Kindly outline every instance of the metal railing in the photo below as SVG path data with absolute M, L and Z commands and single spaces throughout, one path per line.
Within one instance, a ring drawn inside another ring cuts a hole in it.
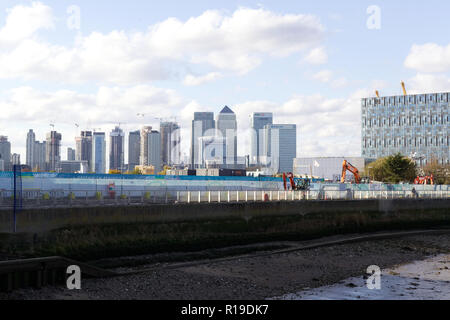
M 357 200 L 380 199 L 407 199 L 415 198 L 438 199 L 450 199 L 450 191 L 417 191 L 416 195 L 409 191 L 330 191 L 325 191 L 187 191 L 177 192 L 177 203 L 207 203 L 246 202 L 271 201 L 291 201 L 314 200 Z
M 77 191 L 68 193 L 53 191 L 46 192 L 38 191 L 31 193 L 23 193 L 22 198 L 24 208 L 37 207 L 51 207 L 92 206 L 125 205 L 177 203 L 217 203 L 250 202 L 291 201 L 324 200 L 357 200 L 380 199 L 409 199 L 413 198 L 428 199 L 450 199 L 450 191 L 418 191 L 414 194 L 410 191 L 362 191 L 352 190 L 340 191 L 328 190 L 294 191 L 200 191 L 162 191 L 128 191 L 115 195 L 99 192 Z M 13 208 L 13 198 L 10 192 L 1 191 L 0 196 L 0 209 Z

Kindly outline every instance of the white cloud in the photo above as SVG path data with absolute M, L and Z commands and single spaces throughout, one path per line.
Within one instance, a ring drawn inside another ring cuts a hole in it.
M 408 94 L 432 93 L 435 92 L 450 92 L 450 78 L 443 74 L 432 74 L 418 73 L 416 76 L 408 80 L 406 84 L 407 86 L 407 90 Z
M 279 14 L 263 9 L 239 8 L 230 15 L 211 10 L 185 21 L 171 18 L 150 26 L 145 32 L 112 31 L 106 34 L 94 32 L 86 36 L 80 36 L 72 47 L 63 46 L 42 41 L 34 37 L 40 29 L 51 27 L 52 23 L 51 9 L 39 3 L 33 3 L 32 7 L 15 7 L 11 12 L 3 29 L 5 35 L 18 21 L 25 26 L 13 38 L 18 41 L 13 47 L 0 49 L 0 78 L 18 78 L 73 82 L 95 81 L 104 84 L 135 84 L 155 80 L 163 80 L 180 76 L 180 70 L 185 70 L 186 65 L 192 68 L 198 65 L 211 69 L 210 74 L 227 71 L 237 74 L 245 74 L 260 65 L 267 56 L 282 57 L 304 51 L 320 44 L 325 29 L 316 16 L 297 14 Z M 24 12 L 33 7 L 32 13 L 18 14 L 14 12 Z
M 414 69 L 420 72 L 427 73 L 433 72 L 440 73 L 450 71 L 450 44 L 446 46 L 441 46 L 437 44 L 433 43 L 428 43 L 423 45 L 413 45 L 410 52 L 405 61 L 405 66 L 409 68 Z
M 7 11 L 8 14 L 5 25 L 0 30 L 0 47 L 11 45 L 33 36 L 39 29 L 49 29 L 54 27 L 54 21 L 51 8 L 39 2 L 34 2 L 29 6 L 18 5 Z
M 232 109 L 237 113 L 238 124 L 241 134 L 237 135 L 241 141 L 238 145 L 240 154 L 249 154 L 249 137 L 248 130 L 250 126 L 249 115 L 253 112 L 274 112 L 274 123 L 297 124 L 297 135 L 298 139 L 297 150 L 299 156 L 360 156 L 360 134 L 361 130 L 360 123 L 360 99 L 368 94 L 370 90 L 365 89 L 356 92 L 345 99 L 328 99 L 321 95 L 295 96 L 281 104 L 268 101 L 253 101 L 235 105 Z
M 344 77 L 341 77 L 332 81 L 332 87 L 335 88 L 340 88 L 345 87 L 349 85 L 349 81 Z
M 317 47 L 319 48 L 315 48 L 309 52 L 309 53 L 304 59 L 304 61 L 314 65 L 319 65 L 326 64 L 328 61 L 328 56 L 324 48 L 322 47 Z
M 218 72 L 214 72 L 201 76 L 196 76 L 189 74 L 185 76 L 183 83 L 187 86 L 197 86 L 206 83 L 214 81 L 222 77 L 222 74 Z
M 333 72 L 329 70 L 323 70 L 313 75 L 313 77 L 314 79 L 319 81 L 322 82 L 327 83 L 331 81 L 333 76 Z

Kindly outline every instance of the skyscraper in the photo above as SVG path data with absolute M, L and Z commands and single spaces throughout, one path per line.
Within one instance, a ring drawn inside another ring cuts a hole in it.
M 269 124 L 273 124 L 273 113 L 262 113 L 258 112 L 252 114 L 251 119 L 251 143 L 250 164 L 257 165 L 261 164 L 261 160 L 260 157 L 264 154 L 263 149 L 266 144 L 264 141 L 264 126 Z
M 128 170 L 133 171 L 136 165 L 137 167 L 140 163 L 140 147 L 141 141 L 140 132 L 138 129 L 137 131 L 133 131 L 129 133 L 128 148 Z
M 180 145 L 181 140 L 180 135 L 180 128 L 178 124 L 174 122 L 161 122 L 160 126 L 161 140 L 162 166 L 166 165 L 171 166 L 175 164 L 180 164 L 181 160 Z
M 149 126 L 145 126 L 141 131 L 141 148 L 140 165 L 145 166 L 154 166 L 155 170 L 155 173 L 161 171 L 161 136 L 159 132 L 154 130 Z
M 3 164 L 3 170 L 6 171 L 10 171 L 11 169 L 11 144 L 6 136 L 0 136 L 0 160 L 2 160 Z
M 222 110 L 217 117 L 217 132 L 219 136 L 225 138 L 224 142 L 226 145 L 225 164 L 224 162 L 223 167 L 232 168 L 237 164 L 237 125 L 236 116 L 234 112 L 226 105 Z
M 60 163 L 61 159 L 60 152 L 60 147 L 62 136 L 61 134 L 55 131 L 52 131 L 46 135 L 46 157 L 47 169 L 50 171 L 54 171 L 58 172 L 60 168 Z
M 70 161 L 75 161 L 75 156 L 76 154 L 74 149 L 69 147 L 67 150 L 67 160 Z
M 194 112 L 194 119 L 192 122 L 191 148 L 191 166 L 194 168 L 198 167 L 201 162 L 201 157 L 199 157 L 199 138 L 205 136 L 215 136 L 215 130 L 214 112 Z
M 140 150 L 140 165 L 143 166 L 148 166 L 149 164 L 148 156 L 149 154 L 149 149 L 148 151 L 149 146 L 148 139 L 150 134 L 152 130 L 152 126 L 145 126 L 141 129 L 140 134 L 140 139 L 141 143 Z
M 268 124 L 263 127 L 265 145 L 264 150 L 265 156 L 260 157 L 264 165 L 270 167 L 273 171 L 273 173 L 289 172 L 293 172 L 293 161 L 297 155 L 297 133 L 295 124 Z
M 32 169 L 38 171 L 44 171 L 47 169 L 46 160 L 46 149 L 47 151 L 46 145 L 47 145 L 46 141 L 40 142 L 35 140 L 34 147 L 33 161 L 33 165 Z
M 42 171 L 46 170 L 46 141 L 42 142 L 36 141 L 36 137 L 34 132 L 31 128 L 27 134 L 26 147 L 26 164 L 33 170 Z
M 114 130 L 111 131 L 110 136 L 110 142 L 109 165 L 109 170 L 117 170 L 124 171 L 124 139 L 125 135 L 122 129 L 120 129 L 117 125 Z
M 26 164 L 32 168 L 34 168 L 35 165 L 34 160 L 35 140 L 35 134 L 33 130 L 31 128 L 27 134 L 26 147 Z
M 91 171 L 100 174 L 106 173 L 106 141 L 104 132 L 94 132 L 92 140 L 92 166 Z
M 80 137 L 76 137 L 76 161 L 87 161 L 88 163 L 88 170 L 92 170 L 93 166 L 92 165 L 92 149 L 93 151 L 92 142 L 92 132 L 90 131 L 81 131 L 81 135 Z

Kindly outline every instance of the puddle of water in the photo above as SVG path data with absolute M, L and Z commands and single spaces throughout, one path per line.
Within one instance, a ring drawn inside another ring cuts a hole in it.
M 439 255 L 422 261 L 418 261 L 388 269 L 382 270 L 381 279 L 381 289 L 377 290 L 371 290 L 367 288 L 366 281 L 363 276 L 357 277 L 349 278 L 336 284 L 284 295 L 272 299 L 291 300 L 384 300 L 450 300 L 450 255 Z

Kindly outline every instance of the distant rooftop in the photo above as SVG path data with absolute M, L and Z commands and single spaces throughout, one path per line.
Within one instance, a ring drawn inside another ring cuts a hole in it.
M 234 114 L 234 112 L 227 106 L 225 106 L 220 113 L 229 113 Z

